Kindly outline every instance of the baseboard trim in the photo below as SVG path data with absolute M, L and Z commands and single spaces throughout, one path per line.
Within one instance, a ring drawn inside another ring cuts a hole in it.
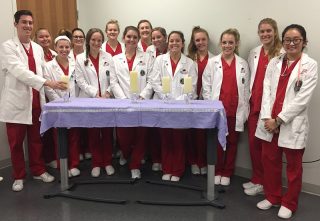
M 302 192 L 303 192 L 320 196 L 320 186 L 308 183 L 303 182 L 302 185 Z M 244 168 L 240 167 L 236 167 L 235 171 L 235 175 L 242 176 L 240 177 L 248 178 L 248 180 L 251 176 L 251 169 Z M 283 182 L 285 185 L 283 186 L 286 186 L 286 178 L 283 178 Z

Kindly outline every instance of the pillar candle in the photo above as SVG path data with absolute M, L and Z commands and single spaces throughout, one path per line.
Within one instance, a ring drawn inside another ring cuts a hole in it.
M 165 76 L 163 77 L 162 78 L 162 92 L 166 94 L 171 92 L 171 78 L 169 76 Z
M 138 72 L 136 71 L 130 71 L 130 92 L 133 93 L 138 93 L 139 91 L 138 76 Z
M 184 78 L 184 82 L 183 93 L 188 94 L 188 93 L 192 93 L 192 77 L 190 76 L 185 76 Z

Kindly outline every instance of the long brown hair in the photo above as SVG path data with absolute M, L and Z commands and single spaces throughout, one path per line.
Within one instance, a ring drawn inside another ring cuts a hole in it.
M 272 46 L 269 50 L 268 52 L 268 56 L 269 60 L 274 57 L 278 56 L 282 47 L 281 41 L 279 35 L 278 27 L 277 26 L 277 22 L 274 20 L 270 18 L 265 18 L 261 20 L 258 25 L 258 31 L 259 33 L 260 26 L 263 24 L 268 24 L 272 26 L 274 33 L 273 45 Z
M 196 59 L 197 61 L 197 48 L 194 41 L 195 40 L 194 38 L 195 34 L 200 33 L 205 33 L 205 34 L 207 37 L 209 43 L 209 35 L 207 31 L 199 26 L 195 26 L 192 30 L 192 32 L 190 42 L 188 46 L 188 57 L 195 61 Z
M 84 65 L 87 66 L 89 61 L 90 45 L 90 41 L 93 34 L 98 32 L 99 33 L 101 34 L 102 38 L 102 42 L 104 42 L 104 35 L 101 29 L 97 28 L 90 28 L 86 35 L 85 47 L 86 49 L 85 53 L 86 59 L 84 62 Z

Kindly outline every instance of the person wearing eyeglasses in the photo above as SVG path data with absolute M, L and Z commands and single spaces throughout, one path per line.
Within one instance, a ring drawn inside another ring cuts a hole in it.
M 248 57 L 248 62 L 251 74 L 250 79 L 250 98 L 249 102 L 250 106 L 250 112 L 248 118 L 248 134 L 249 146 L 252 168 L 252 176 L 249 182 L 243 183 L 244 193 L 248 195 L 253 196 L 263 192 L 263 168 L 261 160 L 261 153 L 262 149 L 261 140 L 255 136 L 255 133 L 260 112 L 263 88 L 263 82 L 268 62 L 274 57 L 279 55 L 282 47 L 278 29 L 276 21 L 270 18 L 264 18 L 259 22 L 258 29 L 258 34 L 260 39 L 261 45 L 251 50 Z
M 307 142 L 309 128 L 308 117 L 308 107 L 318 79 L 318 69 L 317 62 L 302 51 L 307 46 L 307 37 L 305 28 L 297 24 L 293 24 L 286 27 L 282 33 L 282 45 L 286 53 L 272 59 L 268 65 L 264 81 L 262 103 L 260 117 L 256 131 L 256 136 L 262 140 L 262 161 L 264 172 L 264 185 L 265 199 L 257 204 L 257 207 L 262 210 L 267 210 L 274 206 L 281 206 L 278 212 L 278 217 L 288 219 L 297 210 L 299 194 L 301 190 L 302 182 L 302 158 Z M 287 191 L 282 195 L 282 155 L 284 154 L 286 158 Z
M 239 132 L 244 131 L 244 124 L 247 120 L 249 105 L 248 99 L 249 97 L 249 70 L 247 62 L 242 58 L 237 55 L 240 41 L 240 35 L 237 29 L 228 29 L 221 34 L 220 41 L 220 45 L 222 49 L 222 53 L 210 59 L 205 70 L 202 77 L 203 91 L 202 93 L 204 100 L 218 100 L 222 101 L 226 112 L 228 131 L 226 150 L 224 151 L 220 145 L 218 145 L 217 152 L 217 161 L 215 169 L 215 184 L 226 186 L 230 185 L 230 178 L 234 173 L 237 148 L 239 137 Z

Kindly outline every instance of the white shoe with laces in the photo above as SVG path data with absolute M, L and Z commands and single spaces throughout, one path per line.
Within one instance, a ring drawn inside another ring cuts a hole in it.
M 229 186 L 230 184 L 230 177 L 226 177 L 222 176 L 221 179 L 221 183 L 220 184 L 224 186 Z
M 80 175 L 80 170 L 77 168 L 73 168 L 68 171 L 68 176 L 71 177 L 75 177 Z
M 105 167 L 106 172 L 108 176 L 113 175 L 115 172 L 115 170 L 113 166 L 111 165 L 109 165 Z
M 207 173 L 207 167 L 203 167 L 201 168 L 200 169 L 200 174 L 202 175 L 206 175 Z
M 259 194 L 263 193 L 263 186 L 259 184 L 255 184 L 254 186 L 250 188 L 244 189 L 244 193 L 247 195 L 251 196 L 255 196 Z
M 141 179 L 141 173 L 139 169 L 132 169 L 131 172 L 131 178 L 134 179 Z
M 94 167 L 91 172 L 91 176 L 94 177 L 99 177 L 100 175 L 100 169 L 101 171 L 100 167 Z
M 176 182 L 180 181 L 180 177 L 176 176 L 171 176 L 171 179 L 170 180 L 174 182 Z
M 47 172 L 45 172 L 39 176 L 34 176 L 33 178 L 37 180 L 41 180 L 46 183 L 49 183 L 54 181 L 55 179 L 54 177 Z
M 222 176 L 218 175 L 216 176 L 215 177 L 215 185 L 220 185 L 221 183 L 221 177 Z
M 4 178 L 0 176 L 0 183 L 3 179 Z
M 165 174 L 162 176 L 162 180 L 167 181 L 169 181 L 170 180 L 172 175 L 170 174 Z
M 262 210 L 267 210 L 271 208 L 272 207 L 277 207 L 280 205 L 273 204 L 269 201 L 266 199 L 263 200 L 258 203 L 257 202 L 257 207 Z
M 199 175 L 200 173 L 200 168 L 197 166 L 199 165 L 193 164 L 191 166 L 191 171 L 193 175 Z
M 16 192 L 18 192 L 22 190 L 23 188 L 23 180 L 22 179 L 19 179 L 15 180 L 12 186 L 12 190 Z
M 243 183 L 242 185 L 245 190 L 246 189 L 252 188 L 255 184 L 250 181 L 246 183 Z
M 284 206 L 281 206 L 278 213 L 278 217 L 285 219 L 287 219 L 291 218 L 292 214 L 292 211 Z

